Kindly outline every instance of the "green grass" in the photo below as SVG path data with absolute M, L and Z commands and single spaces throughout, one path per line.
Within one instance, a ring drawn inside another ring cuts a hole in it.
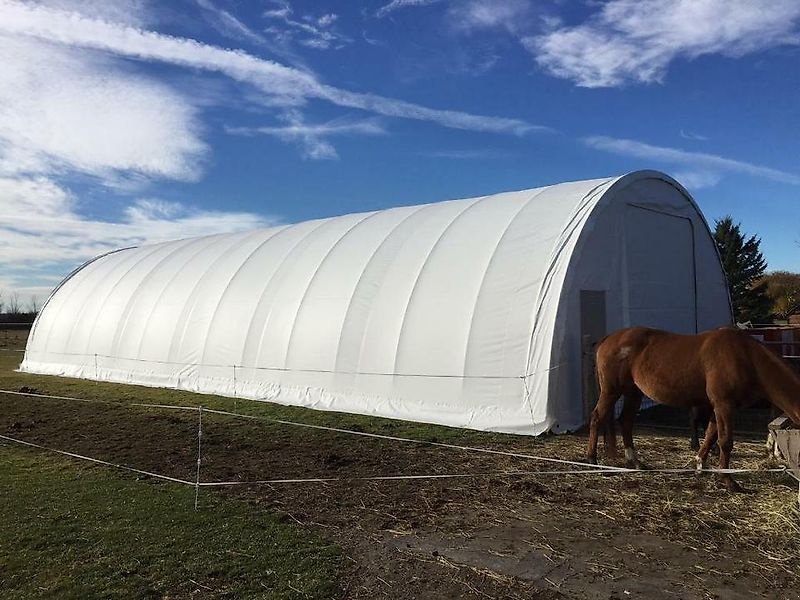
M 102 468 L 78 466 L 74 461 L 12 446 L 0 446 L 0 578 L 3 600 L 18 598 L 153 598 L 172 597 L 325 598 L 335 595 L 339 551 L 280 518 L 266 514 L 245 502 L 203 492 L 201 510 L 193 511 L 194 490 L 185 486 L 137 481 Z
M 326 598 L 335 596 L 339 587 L 340 551 L 283 516 L 270 513 L 243 500 L 209 490 L 201 491 L 199 512 L 194 510 L 194 489 L 187 486 L 138 479 L 110 468 L 89 465 L 52 454 L 0 442 L 0 597 L 4 600 L 23 598 L 205 598 Z M 43 392 L 127 402 L 134 401 L 213 405 L 220 408 L 231 408 L 222 400 L 169 391 L 14 373 L 22 354 L 0 351 L 0 388 L 13 390 L 23 386 L 34 387 Z

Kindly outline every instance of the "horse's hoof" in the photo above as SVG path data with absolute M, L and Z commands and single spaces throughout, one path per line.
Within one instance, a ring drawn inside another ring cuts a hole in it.
M 644 463 L 638 460 L 633 461 L 627 461 L 627 466 L 632 469 L 639 470 L 648 470 L 651 468 Z
M 729 492 L 736 493 L 740 493 L 744 492 L 743 488 L 731 477 L 727 477 L 723 479 L 723 483 L 726 488 Z

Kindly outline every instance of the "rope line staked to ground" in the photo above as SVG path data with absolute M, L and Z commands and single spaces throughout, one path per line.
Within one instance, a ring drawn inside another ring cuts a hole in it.
M 126 465 L 119 464 L 75 453 L 52 448 L 0 434 L 0 439 L 31 447 L 90 462 L 128 471 L 171 482 L 194 486 L 196 483 L 185 480 L 131 467 Z
M 194 483 L 94 458 L 47 447 L 0 434 L 0 439 L 14 442 L 80 459 L 86 460 L 158 478 L 199 487 L 270 484 L 275 483 L 301 483 L 374 480 L 379 481 L 421 479 L 436 479 L 493 476 L 534 476 L 538 475 L 623 474 L 635 475 L 650 474 L 696 474 L 698 470 L 685 468 L 637 469 L 604 465 L 594 465 L 581 462 L 512 452 L 392 436 L 309 424 L 205 408 L 173 405 L 138 403 L 122 403 L 65 396 L 58 396 L 29 392 L 20 392 L 0 389 L 0 393 L 32 397 L 127 406 L 198 412 L 203 412 L 253 420 L 257 420 L 307 428 L 395 441 L 455 449 L 577 466 L 581 469 L 545 471 L 510 471 L 455 474 L 403 475 L 356 477 L 306 478 L 219 482 L 200 482 L 199 473 Z M 771 469 L 723 468 L 702 469 L 704 473 L 732 474 L 755 473 L 788 473 L 795 476 L 785 466 Z M 198 430 L 198 443 L 202 433 Z
M 588 464 L 583 462 L 532 455 L 528 454 L 438 442 L 345 429 L 292 421 L 212 409 L 203 407 L 203 411 L 207 413 L 292 426 L 379 439 L 454 449 L 465 451 L 507 456 L 516 458 L 576 466 L 593 471 L 629 471 L 629 468 Z M 22 392 L 0 389 L 0 394 L 7 394 L 59 400 L 72 400 L 80 402 L 96 403 L 119 406 L 134 406 L 138 407 L 197 412 L 199 407 L 144 403 L 124 403 L 101 400 L 59 396 L 30 392 Z
M 344 477 L 297 478 L 239 481 L 226 481 L 210 482 L 190 481 L 99 459 L 80 454 L 57 449 L 0 434 L 0 439 L 73 458 L 90 462 L 193 487 L 220 487 L 304 483 L 325 483 L 367 481 L 388 481 L 421 480 L 490 477 L 524 477 L 589 474 L 594 475 L 635 475 L 649 473 L 686 473 L 695 471 L 684 469 L 661 469 L 647 470 L 623 469 L 605 472 L 598 470 L 585 470 L 514 471 L 480 472 L 449 474 L 389 475 Z M 760 471 L 749 469 L 733 469 L 715 470 L 722 473 L 775 472 L 785 472 L 785 468 Z M 195 508 L 197 508 L 197 495 L 195 495 Z

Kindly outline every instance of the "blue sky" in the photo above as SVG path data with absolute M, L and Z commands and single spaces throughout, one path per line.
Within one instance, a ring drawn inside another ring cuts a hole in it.
M 409 204 L 415 204 L 655 168 L 672 174 L 689 188 L 710 221 L 730 213 L 747 231 L 759 234 L 770 269 L 800 270 L 800 3 L 796 0 L 633 0 L 537 2 L 530 0 L 389 0 L 338 2 L 287 0 L 185 0 L 172 2 L 79 0 L 0 1 L 0 290 L 42 298 L 74 266 L 110 248 Z

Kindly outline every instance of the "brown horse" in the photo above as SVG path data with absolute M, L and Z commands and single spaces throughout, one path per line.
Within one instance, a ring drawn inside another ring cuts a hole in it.
M 597 374 L 600 392 L 599 399 L 591 417 L 587 460 L 596 464 L 598 427 L 613 419 L 613 408 L 619 398 L 625 397 L 621 418 L 626 459 L 633 467 L 641 468 L 633 443 L 633 423 L 644 395 L 659 403 L 684 408 L 698 407 L 712 411 L 713 416 L 706 431 L 705 439 L 696 457 L 698 472 L 703 470 L 711 446 L 718 440 L 720 451 L 719 468 L 728 470 L 733 443 L 733 417 L 736 410 L 749 406 L 760 400 L 765 400 L 784 412 L 796 425 L 800 425 L 800 377 L 779 357 L 748 335 L 735 329 L 719 329 L 695 335 L 682 335 L 641 327 L 634 327 L 613 333 L 600 342 L 596 351 Z M 733 491 L 740 489 L 730 474 L 722 474 L 722 481 Z

